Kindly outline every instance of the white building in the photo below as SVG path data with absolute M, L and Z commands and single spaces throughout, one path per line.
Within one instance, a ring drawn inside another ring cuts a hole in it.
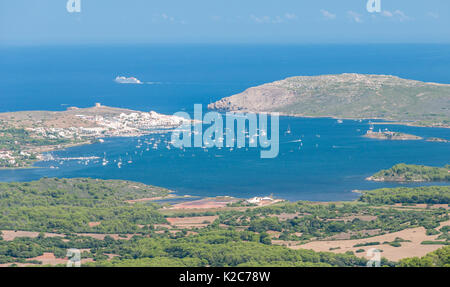
M 255 204 L 261 203 L 263 201 L 273 201 L 273 198 L 269 197 L 254 197 L 252 198 L 247 200 L 248 203 Z

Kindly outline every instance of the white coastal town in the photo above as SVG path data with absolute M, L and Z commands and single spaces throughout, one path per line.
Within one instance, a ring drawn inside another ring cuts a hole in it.
M 29 166 L 32 162 L 44 159 L 41 153 L 77 145 L 90 143 L 94 140 L 103 141 L 102 138 L 115 137 L 136 137 L 153 133 L 169 132 L 189 120 L 177 116 L 160 114 L 153 111 L 145 112 L 109 107 L 96 103 L 94 107 L 86 108 L 71 107 L 62 112 L 47 112 L 37 111 L 0 114 L 0 134 L 3 139 L 0 146 L 0 168 L 15 168 Z

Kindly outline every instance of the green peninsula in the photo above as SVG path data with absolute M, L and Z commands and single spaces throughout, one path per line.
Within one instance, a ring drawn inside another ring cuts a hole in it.
M 366 180 L 375 181 L 398 182 L 446 182 L 450 181 L 450 165 L 446 165 L 445 167 L 432 167 L 428 166 L 418 165 L 398 164 L 387 170 L 381 170 Z

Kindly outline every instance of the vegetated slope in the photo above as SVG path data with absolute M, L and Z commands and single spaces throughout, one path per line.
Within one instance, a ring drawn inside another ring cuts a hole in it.
M 381 181 L 404 182 L 446 182 L 450 181 L 450 165 L 446 165 L 445 167 L 432 167 L 428 166 L 418 165 L 398 164 L 387 170 L 382 170 L 367 179 L 374 181 Z
M 282 202 L 268 206 L 258 207 L 199 210 L 183 210 L 171 215 L 179 218 L 203 218 L 203 225 L 178 227 L 167 216 L 167 206 L 148 202 L 129 202 L 134 199 L 166 196 L 168 190 L 128 181 L 106 181 L 86 178 L 70 179 L 44 178 L 39 181 L 18 183 L 0 183 L 0 265 L 8 266 L 14 264 L 46 264 L 40 256 L 47 253 L 63 262 L 68 248 L 77 248 L 82 250 L 83 265 L 94 266 L 364 266 L 367 262 L 362 253 L 343 252 L 335 249 L 327 249 L 324 253 L 295 248 L 303 242 L 333 239 L 360 239 L 415 228 L 425 228 L 427 233 L 433 235 L 424 242 L 433 251 L 449 243 L 448 227 L 449 211 L 446 206 L 415 206 L 411 203 L 449 203 L 449 187 L 421 187 L 406 189 L 388 189 L 364 192 L 361 201 L 320 203 L 310 202 Z M 379 242 L 382 247 L 408 248 L 408 242 L 400 238 L 389 242 Z M 391 205 L 398 202 L 409 203 L 407 208 Z M 392 266 L 396 264 L 383 259 L 382 264 Z M 449 264 L 444 259 L 435 264 Z
M 169 194 L 169 190 L 128 181 L 110 180 L 101 180 L 85 178 L 66 179 L 50 178 L 44 178 L 38 181 L 19 183 L 0 183 L 0 230 L 20 230 L 44 232 L 57 232 L 61 233 L 70 232 L 121 233 L 134 232 L 140 229 L 138 225 L 161 223 L 166 222 L 163 216 L 156 212 L 156 208 L 150 204 L 131 204 L 125 201 L 141 198 L 160 197 Z M 96 226 L 90 226 L 89 222 L 101 222 Z
M 450 204 L 450 186 L 425 186 L 421 187 L 408 188 L 406 187 L 392 188 L 385 188 L 367 191 L 362 191 L 363 195 L 359 199 L 359 201 L 366 202 L 372 204 L 386 204 L 403 203 L 418 204 L 422 203 L 431 204 Z

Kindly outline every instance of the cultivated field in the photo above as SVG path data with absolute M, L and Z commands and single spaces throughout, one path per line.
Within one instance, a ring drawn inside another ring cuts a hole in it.
M 442 247 L 442 245 L 426 245 L 420 244 L 424 241 L 430 241 L 435 240 L 438 235 L 426 235 L 426 230 L 422 227 L 407 229 L 401 231 L 383 235 L 376 236 L 364 239 L 348 240 L 315 241 L 300 245 L 288 246 L 293 249 L 310 249 L 315 251 L 319 251 L 339 253 L 344 253 L 348 251 L 353 251 L 357 256 L 362 257 L 366 256 L 367 249 L 375 248 L 383 250 L 382 256 L 390 260 L 395 261 L 409 257 L 421 257 L 429 253 Z M 383 244 L 383 242 L 393 242 L 398 237 L 411 242 L 401 242 L 401 247 L 394 247 L 387 244 Z M 354 247 L 355 245 L 367 243 L 369 242 L 380 242 L 380 245 L 376 245 L 359 247 Z M 450 221 L 442 222 L 439 228 L 441 227 L 450 225 Z M 359 249 L 364 249 L 364 252 L 355 253 Z

